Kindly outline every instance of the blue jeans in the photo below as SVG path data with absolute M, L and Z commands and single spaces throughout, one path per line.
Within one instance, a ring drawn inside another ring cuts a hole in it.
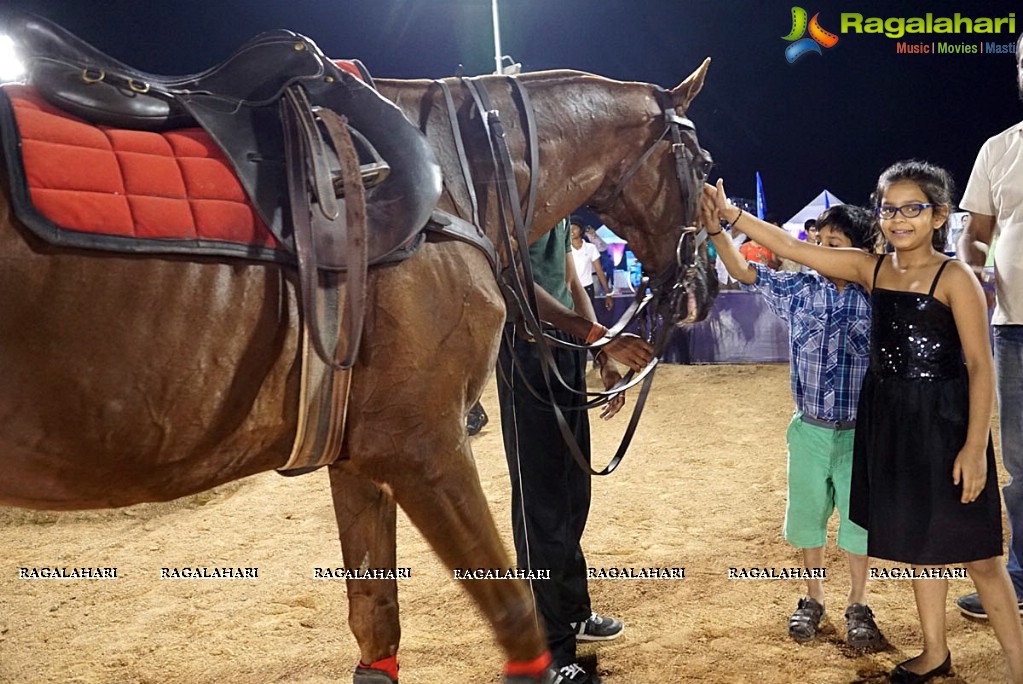
M 1009 545 L 1008 570 L 1013 582 L 1017 596 L 1023 600 L 1023 519 L 1023 325 L 1003 325 L 993 327 L 994 348 L 999 414 L 1001 452 L 1003 463 L 1010 476 L 1010 482 L 1002 489 L 1011 533 Z

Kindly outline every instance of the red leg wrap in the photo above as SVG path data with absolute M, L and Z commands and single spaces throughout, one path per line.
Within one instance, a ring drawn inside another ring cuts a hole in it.
M 504 668 L 504 674 L 510 676 L 527 676 L 540 678 L 552 662 L 552 658 L 549 651 L 545 651 L 542 655 L 532 660 L 526 661 L 509 661 Z
M 360 661 L 360 667 L 367 669 L 375 669 L 380 670 L 388 674 L 393 680 L 398 680 L 398 675 L 399 667 L 396 654 L 395 656 L 379 660 L 367 665 Z

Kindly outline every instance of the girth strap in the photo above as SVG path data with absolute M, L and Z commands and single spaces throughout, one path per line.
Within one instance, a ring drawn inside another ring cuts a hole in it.
M 487 258 L 495 275 L 500 271 L 500 258 L 493 244 L 486 235 L 480 232 L 478 226 L 441 210 L 436 210 L 425 227 L 427 239 L 439 237 L 459 240 L 475 247 L 482 251 Z

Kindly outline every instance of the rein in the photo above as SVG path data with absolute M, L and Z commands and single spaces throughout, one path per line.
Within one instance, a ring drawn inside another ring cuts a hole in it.
M 519 80 L 513 77 L 507 79 L 513 94 L 519 101 L 529 153 L 530 178 L 524 215 L 507 140 L 498 110 L 494 108 L 482 81 L 478 78 L 462 79 L 479 113 L 488 142 L 496 178 L 497 202 L 501 234 L 509 264 L 500 274 L 498 280 L 509 306 L 517 306 L 527 333 L 536 343 L 546 390 L 544 397 L 528 382 L 516 356 L 512 354 L 517 372 L 528 390 L 534 397 L 551 407 L 563 438 L 579 468 L 592 475 L 608 475 L 616 469 L 624 457 L 642 414 L 656 368 L 675 327 L 664 322 L 678 320 L 694 282 L 698 249 L 706 239 L 706 232 L 684 229 L 677 244 L 675 262 L 654 279 L 644 278 L 632 303 L 603 339 L 592 345 L 576 344 L 556 339 L 545 332 L 539 317 L 528 250 L 528 231 L 532 225 L 539 174 L 539 145 L 532 108 L 526 91 Z M 654 359 L 638 375 L 629 370 L 623 379 L 611 389 L 598 392 L 578 391 L 563 379 L 555 363 L 550 345 L 576 350 L 597 350 L 614 339 L 651 305 L 649 331 L 643 335 L 654 345 Z M 585 410 L 606 404 L 614 396 L 641 383 L 642 387 L 620 445 L 606 467 L 600 471 L 594 470 L 583 454 L 554 397 L 551 375 L 569 392 L 593 398 L 575 410 Z M 709 158 L 696 142 L 695 127 L 689 119 L 678 115 L 668 93 L 658 88 L 659 101 L 665 118 L 665 128 L 617 184 L 607 204 L 613 204 L 636 173 L 654 152 L 661 141 L 670 138 L 675 159 L 676 176 L 684 206 L 688 198 L 689 216 L 694 215 L 699 184 L 685 170 L 695 158 L 709 164 Z M 443 92 L 465 182 L 472 202 L 473 219 L 478 218 L 478 205 L 464 148 L 459 144 L 461 137 L 453 102 L 446 83 L 437 81 Z

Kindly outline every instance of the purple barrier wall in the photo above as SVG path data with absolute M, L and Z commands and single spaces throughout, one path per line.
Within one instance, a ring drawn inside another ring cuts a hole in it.
M 686 364 L 737 363 L 788 362 L 788 325 L 769 310 L 763 297 L 759 294 L 730 290 L 719 293 L 711 314 L 706 320 L 675 331 L 663 357 L 666 362 Z M 612 311 L 606 310 L 603 297 L 596 297 L 594 309 L 600 322 L 609 327 L 618 319 L 632 301 L 631 296 L 615 296 Z
M 788 325 L 768 308 L 764 298 L 760 294 L 740 291 L 725 291 L 719 293 L 710 316 L 705 320 L 691 326 L 689 330 L 689 363 L 736 363 L 785 362 L 789 360 L 789 345 Z

